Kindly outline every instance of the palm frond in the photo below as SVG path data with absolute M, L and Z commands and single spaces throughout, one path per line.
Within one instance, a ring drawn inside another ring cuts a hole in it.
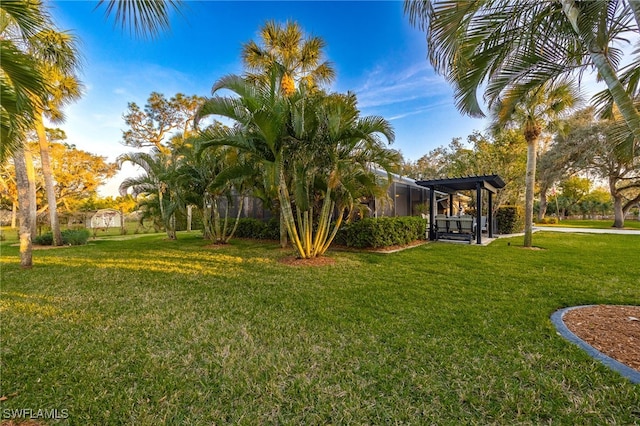
M 114 16 L 114 26 L 120 26 L 122 30 L 139 37 L 149 37 L 154 38 L 158 36 L 161 31 L 169 29 L 170 25 L 169 18 L 171 11 L 179 11 L 183 4 L 182 0 L 99 0 L 96 9 L 103 6 L 105 7 L 105 14 L 107 17 Z

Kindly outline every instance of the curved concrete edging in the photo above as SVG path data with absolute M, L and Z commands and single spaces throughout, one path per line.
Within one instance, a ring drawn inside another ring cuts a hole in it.
M 602 353 L 591 346 L 581 339 L 568 329 L 563 320 L 565 313 L 571 310 L 580 308 L 589 307 L 595 305 L 584 305 L 560 309 L 552 314 L 551 320 L 560 335 L 571 342 L 577 345 L 582 349 L 586 351 L 590 356 L 599 361 L 609 368 L 617 372 L 635 384 L 640 384 L 640 372 L 633 369 Z

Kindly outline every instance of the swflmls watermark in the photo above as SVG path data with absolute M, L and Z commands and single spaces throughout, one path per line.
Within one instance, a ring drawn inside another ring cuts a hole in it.
M 42 409 L 20 408 L 18 409 L 2 409 L 1 414 L 1 419 L 5 420 L 10 419 L 28 419 L 32 420 L 36 419 L 49 420 L 58 420 L 67 419 L 69 416 L 69 409 Z

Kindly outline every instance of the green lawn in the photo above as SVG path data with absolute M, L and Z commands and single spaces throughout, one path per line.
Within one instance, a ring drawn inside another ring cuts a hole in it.
M 638 304 L 640 300 L 640 269 L 638 236 L 541 233 L 534 234 L 534 243 L 545 250 L 522 250 L 520 238 L 498 240 L 487 247 L 434 243 L 393 254 L 329 252 L 336 264 L 316 267 L 286 266 L 277 260 L 292 253 L 271 244 L 239 241 L 222 248 L 207 248 L 197 234 L 181 235 L 179 241 L 167 241 L 161 236 L 146 236 L 125 241 L 96 241 L 87 246 L 36 251 L 33 270 L 19 269 L 16 246 L 1 245 L 0 358 L 1 374 L 0 413 L 23 408 L 68 410 L 63 423 L 82 425 L 235 424 L 462 424 L 591 425 L 640 423 L 640 389 L 587 356 L 583 351 L 559 337 L 548 317 L 558 308 L 584 304 Z
M 125 221 L 126 235 L 152 234 L 156 233 L 151 224 L 150 221 L 145 222 L 145 227 L 140 227 L 137 222 Z M 107 228 L 89 229 L 91 233 L 91 238 L 98 237 L 98 238 L 107 237 L 121 236 L 121 229 L 118 227 L 113 227 L 111 228 Z M 18 242 L 18 228 L 13 229 L 8 226 L 4 226 L 0 228 L 0 236 L 1 234 L 6 242 Z M 43 227 L 40 233 L 43 234 L 51 230 L 47 227 Z M 63 225 L 62 230 L 66 229 L 65 225 Z
M 538 224 L 534 225 L 542 227 L 546 226 L 555 227 L 573 227 L 586 228 L 607 229 L 611 229 L 613 224 L 613 220 L 562 220 L 557 224 Z M 625 220 L 624 225 L 624 229 L 640 229 L 640 221 L 636 220 Z

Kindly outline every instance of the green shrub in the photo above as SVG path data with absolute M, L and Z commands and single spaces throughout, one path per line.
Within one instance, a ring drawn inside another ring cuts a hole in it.
M 498 234 L 510 234 L 520 232 L 524 229 L 524 219 L 522 209 L 517 206 L 500 206 L 496 214 L 497 230 Z
M 91 234 L 89 230 L 85 228 L 80 229 L 66 229 L 61 232 L 62 236 L 62 241 L 63 245 L 82 245 L 86 244 Z M 51 232 L 46 233 L 35 237 L 33 240 L 34 243 L 40 245 L 53 245 L 53 236 Z
M 273 240 L 280 240 L 280 223 L 279 218 L 271 218 L 269 221 L 265 222 L 266 226 L 261 235 L 260 239 Z
M 382 218 L 366 218 L 359 221 L 347 224 L 342 227 L 336 236 L 335 243 L 357 248 L 377 248 L 398 245 L 402 245 L 425 238 L 426 226 L 426 221 L 419 217 L 384 217 Z
M 33 237 L 33 243 L 39 245 L 52 245 L 53 243 L 53 236 L 51 232 L 49 232 L 35 237 L 34 239 Z
M 265 223 L 257 219 L 247 218 L 242 218 L 238 220 L 238 226 L 234 235 L 239 238 L 243 238 L 260 239 L 263 231 L 266 227 Z
M 90 237 L 90 231 L 84 227 L 83 229 L 79 229 L 73 230 L 74 229 L 69 229 L 62 231 L 62 236 L 63 244 L 68 245 L 85 245 Z
M 238 226 L 234 235 L 236 238 L 244 238 L 270 240 L 279 240 L 280 236 L 279 231 L 279 221 L 277 218 L 273 218 L 266 222 L 258 219 L 248 218 L 241 218 L 238 222 Z M 232 222 L 229 226 L 233 226 Z
M 535 220 L 535 223 L 544 224 L 558 224 L 559 222 L 558 218 L 556 217 L 543 217 L 545 218 Z

